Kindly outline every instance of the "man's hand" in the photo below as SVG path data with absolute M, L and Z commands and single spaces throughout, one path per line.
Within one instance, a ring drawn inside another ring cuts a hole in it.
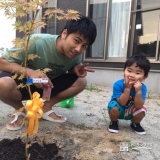
M 53 88 L 53 85 L 49 78 L 47 76 L 47 75 L 41 72 L 35 71 L 31 69 L 27 69 L 27 72 L 28 78 L 47 78 L 48 80 L 48 83 L 34 83 L 34 85 L 38 88 L 44 89 L 43 88 L 47 87 L 47 85 L 51 85 L 49 86 Z
M 85 67 L 89 65 L 89 63 L 84 63 L 86 64 L 80 65 L 75 66 L 73 70 L 76 75 L 82 78 L 86 76 L 87 74 L 87 72 L 94 72 L 94 70 L 87 68 Z

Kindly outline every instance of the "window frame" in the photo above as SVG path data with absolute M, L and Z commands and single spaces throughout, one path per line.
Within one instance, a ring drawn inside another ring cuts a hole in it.
M 133 10 L 131 12 L 131 23 L 132 21 L 131 27 L 130 36 L 129 40 L 128 40 L 130 44 L 129 43 L 128 53 L 128 57 L 132 55 L 133 53 L 133 47 L 134 35 L 135 29 L 136 17 L 136 13 L 139 12 L 147 12 L 156 10 L 160 9 L 160 5 L 158 6 L 154 6 L 156 7 L 152 6 L 147 8 L 137 9 L 135 8 L 137 8 L 137 4 L 138 0 L 134 0 L 136 1 L 133 1 Z M 158 50 L 160 38 L 160 16 L 159 19 L 157 34 L 157 42 L 156 49 L 155 58 L 148 57 L 148 59 L 149 59 L 151 63 L 159 63 L 160 65 L 160 62 L 158 56 L 159 56 L 158 54 Z
M 160 5 L 156 6 L 152 6 L 147 8 L 139 9 L 137 9 L 137 4 L 138 0 L 132 0 L 131 2 L 130 19 L 129 26 L 128 39 L 127 43 L 128 43 L 126 54 L 126 58 L 116 57 L 107 58 L 107 53 L 106 55 L 107 48 L 106 44 L 108 33 L 108 27 L 110 8 L 112 1 L 113 0 L 107 0 L 107 7 L 106 24 L 106 36 L 104 44 L 105 44 L 104 49 L 104 54 L 103 52 L 104 58 L 102 59 L 92 58 L 87 57 L 86 59 L 86 52 L 83 56 L 83 61 L 86 62 L 90 62 L 90 65 L 95 66 L 111 68 L 111 67 L 116 68 L 116 67 L 121 68 L 122 65 L 122 68 L 127 57 L 131 56 L 133 53 L 133 45 L 135 28 L 136 18 L 136 13 L 139 12 L 144 12 L 156 10 L 160 9 Z M 158 55 L 158 51 L 160 43 L 160 17 L 159 20 L 159 26 L 157 32 L 157 39 L 156 54 L 155 52 L 156 58 L 148 58 L 150 61 L 154 70 L 159 70 L 160 63 L 160 59 L 158 62 L 160 55 Z M 86 10 L 86 14 L 88 17 L 89 5 L 89 0 L 87 0 L 86 4 L 87 4 Z M 114 63 L 114 65 L 109 65 L 112 63 Z
M 95 62 L 104 62 L 106 60 L 106 56 L 105 51 L 106 49 L 106 45 L 104 45 L 103 50 L 103 57 L 101 58 L 102 57 L 98 58 L 90 57 L 86 57 L 86 51 L 83 55 L 83 61 L 93 62 L 97 61 Z M 109 5 L 109 1 L 111 0 L 106 0 L 107 5 L 106 6 L 106 12 L 107 10 L 106 16 L 105 31 L 104 35 L 105 34 L 106 35 L 104 39 L 104 44 L 106 44 L 108 32 L 107 30 L 108 18 L 109 14 L 108 16 L 109 12 L 108 13 Z M 86 7 L 86 16 L 89 16 L 89 5 L 93 3 L 91 3 L 89 2 L 93 0 L 87 0 L 86 3 L 87 4 Z
M 108 47 L 107 43 L 109 28 L 109 19 L 111 12 L 111 10 L 112 0 L 107 0 L 106 3 L 107 3 L 107 7 L 106 9 L 107 11 L 106 16 L 105 37 L 104 41 L 103 54 L 103 58 L 102 58 L 86 57 L 86 52 L 83 56 L 83 61 L 92 62 L 120 62 L 120 63 L 125 61 L 127 56 L 128 46 L 128 40 L 126 44 L 127 45 L 125 56 L 126 57 L 108 57 L 107 54 L 107 47 Z M 87 3 L 86 8 L 86 16 L 88 16 L 89 12 L 89 10 L 90 0 L 87 0 L 86 5 Z M 129 39 L 129 30 L 130 20 L 128 23 L 128 27 L 127 34 L 128 34 L 127 38 Z M 131 15 L 131 6 L 130 8 L 130 13 Z M 130 5 L 132 6 L 132 1 Z M 130 17 L 130 15 L 128 16 Z

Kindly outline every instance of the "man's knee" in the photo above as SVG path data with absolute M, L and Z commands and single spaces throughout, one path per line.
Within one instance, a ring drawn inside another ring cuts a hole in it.
M 9 92 L 13 91 L 14 88 L 16 88 L 16 85 L 13 79 L 9 77 L 3 77 L 1 78 L 0 79 L 0 97 L 7 97 L 8 93 L 11 93 Z
M 7 86 L 6 78 L 2 77 L 4 78 L 0 78 L 0 97 L 4 96 L 6 91 L 6 84 Z
M 86 78 L 78 78 L 78 81 L 79 85 L 83 87 L 84 89 L 86 87 L 87 83 L 87 82 Z
M 87 82 L 86 78 L 78 78 L 74 84 L 72 85 L 75 87 L 81 89 L 79 90 L 84 90 L 86 86 Z

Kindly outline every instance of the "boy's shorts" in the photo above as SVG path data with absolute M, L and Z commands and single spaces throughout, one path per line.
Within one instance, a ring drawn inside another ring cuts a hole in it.
M 134 116 L 140 113 L 140 112 L 144 112 L 146 114 L 147 109 L 145 105 L 144 105 L 139 109 L 138 107 L 138 109 L 134 107 L 134 103 L 132 106 L 128 107 L 121 106 L 117 101 L 113 100 L 114 101 L 110 101 L 108 105 L 108 112 L 114 107 L 116 106 L 117 107 L 119 111 L 119 115 L 118 119 L 132 120 L 133 119 L 133 115 Z
M 78 76 L 76 74 L 72 73 L 65 73 L 67 74 L 62 74 L 62 75 L 57 77 L 50 81 L 53 83 L 54 88 L 52 88 L 51 97 L 55 96 L 59 93 L 69 88 L 78 78 Z M 21 101 L 30 99 L 30 96 L 28 91 L 26 87 L 18 89 L 21 93 L 22 97 Z M 40 89 L 35 86 L 36 85 L 30 85 L 31 93 L 34 93 L 36 90 L 41 96 L 42 98 L 43 90 L 44 89 Z M 9 77 L 14 76 L 10 73 L 6 72 L 1 72 L 0 74 L 0 78 L 3 77 L 7 77 L 5 76 Z M 26 80 L 25 78 L 22 80 L 14 79 L 17 85 L 19 85 L 21 83 L 26 84 Z

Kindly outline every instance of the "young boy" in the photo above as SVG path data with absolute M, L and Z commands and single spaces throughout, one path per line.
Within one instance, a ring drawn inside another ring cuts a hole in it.
M 146 107 L 144 104 L 146 97 L 147 90 L 146 86 L 142 83 L 148 76 L 148 73 L 150 69 L 150 63 L 148 59 L 146 59 L 145 55 L 135 55 L 127 59 L 124 66 L 124 79 L 119 80 L 114 83 L 113 88 L 113 94 L 110 101 L 108 105 L 108 110 L 111 121 L 108 129 L 109 131 L 114 133 L 118 133 L 119 129 L 118 124 L 118 119 L 132 120 L 131 121 L 131 123 L 130 127 L 137 133 L 143 135 L 141 134 L 146 134 L 145 130 L 141 127 L 140 123 L 143 118 L 144 118 L 146 111 Z

